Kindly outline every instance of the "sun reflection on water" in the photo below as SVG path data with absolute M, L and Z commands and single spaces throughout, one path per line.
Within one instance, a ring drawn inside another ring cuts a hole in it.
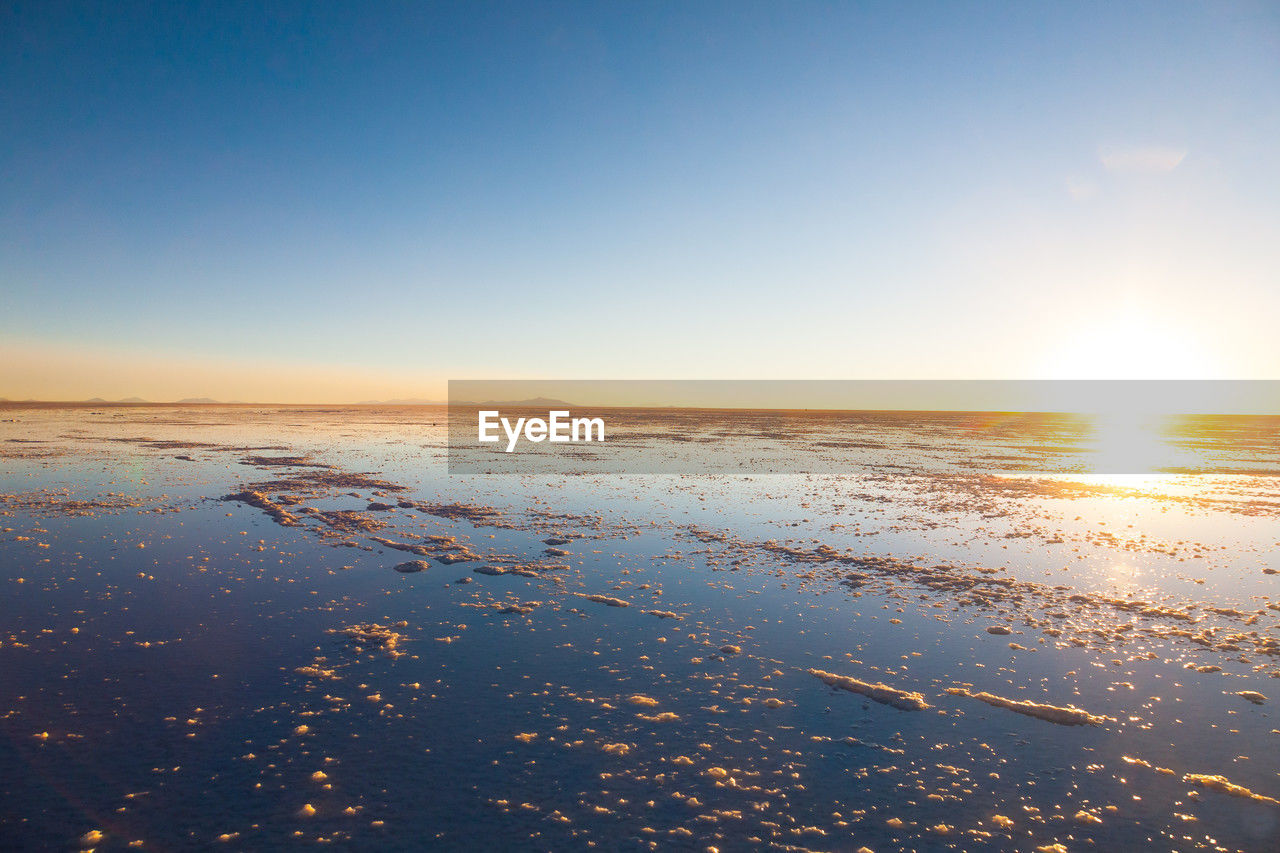
M 1095 416 L 1092 425 L 1092 434 L 1086 445 L 1089 451 L 1087 461 L 1091 471 L 1100 474 L 1152 475 L 1172 469 L 1189 466 L 1192 462 L 1186 450 L 1176 446 L 1168 437 L 1168 417 L 1130 412 L 1115 412 Z

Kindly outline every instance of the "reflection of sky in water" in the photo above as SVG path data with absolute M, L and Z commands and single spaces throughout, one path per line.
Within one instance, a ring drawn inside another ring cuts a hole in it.
M 637 527 L 628 537 L 574 542 L 563 594 L 550 580 L 474 575 L 466 563 L 402 577 L 388 567 L 411 555 L 325 546 L 302 530 L 280 528 L 251 506 L 203 500 L 268 474 L 237 464 L 235 454 L 96 445 L 105 455 L 8 460 L 4 491 L 70 487 L 77 496 L 113 492 L 166 499 L 100 517 L 5 518 L 0 697 L 0 758 L 7 772 L 0 820 L 37 846 L 61 848 L 93 827 L 107 832 L 107 846 L 141 837 L 157 848 L 210 843 L 224 832 L 257 849 L 321 837 L 359 847 L 497 844 L 545 847 L 711 844 L 734 850 L 774 841 L 817 849 L 978 844 L 965 830 L 996 831 L 989 849 L 1031 849 L 1054 840 L 1115 850 L 1210 836 L 1233 848 L 1267 850 L 1276 837 L 1275 808 L 1207 792 L 1190 799 L 1186 782 L 1122 763 L 1128 754 L 1183 772 L 1221 773 L 1264 794 L 1278 792 L 1268 712 L 1227 693 L 1275 685 L 1230 656 L 1207 657 L 1196 645 L 1140 636 L 1113 651 L 1057 646 L 1015 613 L 965 608 L 904 581 L 859 590 L 799 580 L 805 565 L 764 564 L 740 571 L 672 528 L 689 523 L 755 540 L 777 539 L 999 568 L 1009 577 L 1255 609 L 1270 590 L 1274 519 L 1128 493 L 1061 496 L 967 492 L 974 484 L 911 475 L 861 483 L 833 477 L 464 479 L 442 475 L 438 435 L 404 443 L 405 427 L 341 423 L 333 430 L 205 426 L 195 438 L 316 450 L 318 459 L 409 485 L 412 498 L 462 500 L 508 508 L 599 514 Z M 1107 728 L 1065 728 L 941 692 L 957 682 L 1008 697 L 1072 704 L 1119 718 Z M 909 714 L 825 687 L 803 671 L 813 666 L 923 692 L 935 710 Z M 404 513 L 395 522 L 465 533 L 474 547 L 539 555 L 536 531 L 481 528 Z M 325 631 L 358 622 L 405 623 L 405 658 L 358 654 Z M 1107 479 L 1102 486 L 1185 495 L 1190 479 Z M 509 596 L 545 603 L 525 617 L 461 606 Z M 626 696 L 649 694 L 679 722 L 644 723 Z M 321 655 L 342 667 L 340 681 L 310 681 L 294 671 Z M 1226 496 L 1265 494 L 1269 484 L 1226 478 L 1211 481 Z M 578 590 L 634 600 L 625 610 L 569 597 Z M 1179 541 L 1203 546 L 1202 558 L 1155 552 Z M 363 509 L 340 490 L 314 506 Z M 1014 818 L 1015 834 L 1001 835 L 988 819 L 996 813 Z M 1098 812 L 1105 822 L 1089 827 L 1072 819 L 1080 808 Z M 172 438 L 163 423 L 122 432 Z M 738 786 L 717 785 L 709 767 L 726 767 Z M 1220 664 L 1227 674 L 1184 670 L 1186 662 Z M 685 614 L 681 622 L 641 613 L 651 607 Z M 603 743 L 627 743 L 627 755 L 604 753 Z M 1009 624 L 1010 636 L 987 634 L 990 624 Z M 313 819 L 296 816 L 304 802 L 319 810 Z M 743 652 L 718 658 L 726 642 Z M 320 769 L 332 790 L 310 779 Z

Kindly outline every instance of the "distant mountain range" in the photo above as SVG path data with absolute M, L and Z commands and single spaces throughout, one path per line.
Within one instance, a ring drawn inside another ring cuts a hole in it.
M 148 403 L 153 402 L 140 397 L 133 396 L 112 401 L 99 397 L 91 398 L 83 402 L 104 404 L 111 403 Z M 215 404 L 221 402 L 211 398 L 203 397 L 201 398 L 185 398 L 174 402 L 178 404 Z
M 393 398 L 395 399 L 375 400 L 366 400 L 360 401 L 355 405 L 445 405 L 445 401 L 434 400 L 422 398 Z
M 473 401 L 454 401 L 454 405 L 465 406 L 494 406 L 540 408 L 558 407 L 563 408 L 572 408 L 576 405 L 558 399 L 542 397 L 520 400 L 509 400 L 499 401 L 491 400 L 479 402 Z M 448 401 L 417 398 L 398 398 L 385 400 L 367 400 L 361 401 L 356 405 L 448 405 Z
M 481 402 L 463 401 L 457 401 L 455 405 L 472 406 L 497 406 L 539 408 L 559 407 L 564 408 L 576 408 L 576 405 L 559 399 L 542 397 L 536 397 L 522 400 L 514 400 L 498 401 L 490 400 Z
M 78 402 L 89 404 L 113 405 L 122 404 L 183 405 L 247 405 L 242 400 L 222 401 L 207 397 L 193 397 L 172 401 L 152 401 L 135 396 L 114 400 L 110 400 L 100 397 L 89 398 Z M 464 406 L 521 407 L 526 408 L 580 408 L 575 404 L 554 398 L 536 397 L 522 400 L 455 401 L 455 405 Z M 395 398 L 380 400 L 364 400 L 352 405 L 375 405 L 398 406 L 423 405 L 442 406 L 448 405 L 448 401 L 423 398 Z M 16 400 L 0 397 L 0 403 L 18 402 L 23 403 L 54 402 L 59 401 L 41 401 L 33 399 Z

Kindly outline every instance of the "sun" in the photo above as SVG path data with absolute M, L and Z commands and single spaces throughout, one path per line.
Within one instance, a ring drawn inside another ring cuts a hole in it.
M 1081 326 L 1054 346 L 1049 347 L 1040 374 L 1047 379 L 1208 379 L 1220 376 L 1219 364 L 1204 348 L 1193 330 L 1130 308 Z

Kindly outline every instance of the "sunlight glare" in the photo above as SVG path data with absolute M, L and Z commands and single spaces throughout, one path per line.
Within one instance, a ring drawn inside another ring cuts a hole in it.
M 1080 329 L 1049 353 L 1044 363 L 1043 377 L 1051 379 L 1208 379 L 1220 375 L 1220 366 L 1200 345 L 1190 330 L 1180 329 L 1133 310 L 1127 310 L 1095 324 Z

